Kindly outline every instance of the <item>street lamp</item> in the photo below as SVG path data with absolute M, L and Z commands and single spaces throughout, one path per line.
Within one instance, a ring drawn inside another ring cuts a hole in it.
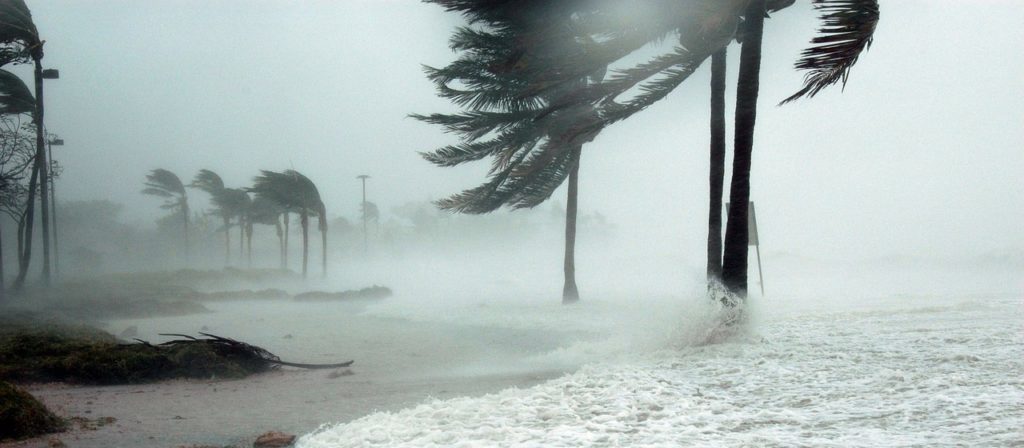
M 364 237 L 364 255 L 368 254 L 368 241 L 367 218 L 366 186 L 366 180 L 371 176 L 363 174 L 356 177 L 362 181 L 362 214 Z
M 40 184 L 43 254 L 43 268 L 42 272 L 44 284 L 48 286 L 51 284 L 51 277 L 49 231 L 49 196 L 48 187 L 50 183 L 47 179 L 50 168 L 47 162 L 44 133 L 44 106 L 43 79 L 59 79 L 59 71 L 55 69 L 43 69 L 40 58 L 35 58 L 35 68 L 34 72 L 36 96 L 36 109 L 34 119 L 37 130 L 36 149 L 36 164 L 39 170 Z
M 46 69 L 42 70 L 41 75 L 42 79 L 59 79 L 59 70 L 57 69 Z
M 59 277 L 59 255 L 56 200 L 55 185 L 55 177 L 60 174 L 57 162 L 52 155 L 52 146 L 63 146 L 65 141 L 54 135 L 48 142 L 49 174 L 52 220 L 54 267 L 54 277 Z

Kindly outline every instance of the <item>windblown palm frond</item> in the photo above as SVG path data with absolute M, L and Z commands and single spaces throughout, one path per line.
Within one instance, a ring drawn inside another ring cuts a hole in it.
M 796 64 L 796 69 L 809 71 L 805 77 L 804 86 L 797 92 L 779 103 L 784 104 L 805 97 L 813 97 L 822 90 L 837 83 L 841 83 L 845 87 L 851 69 L 856 63 L 860 55 L 872 45 L 874 31 L 880 18 L 878 0 L 814 0 L 814 7 L 822 12 L 820 19 L 822 25 L 817 36 L 812 39 L 812 46 L 802 52 L 801 58 Z
M 30 56 L 35 59 L 42 58 L 42 44 L 36 27 L 32 19 L 31 13 L 24 0 L 0 0 L 0 44 L 3 48 L 0 52 L 0 62 L 8 63 L 26 56 Z
M 0 69 L 0 114 L 11 114 L 32 113 L 35 109 L 35 100 L 30 90 L 20 78 L 12 73 L 5 70 Z
M 219 175 L 212 171 L 207 169 L 201 169 L 189 185 L 189 187 L 196 188 L 212 195 L 226 188 L 223 181 Z
M 177 175 L 165 169 L 153 169 L 146 177 L 147 180 L 145 184 L 146 188 L 141 193 L 164 198 L 167 200 L 161 207 L 165 209 L 176 209 L 186 207 L 186 192 L 184 186 Z

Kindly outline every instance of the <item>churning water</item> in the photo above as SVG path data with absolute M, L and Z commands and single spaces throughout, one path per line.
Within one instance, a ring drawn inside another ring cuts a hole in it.
M 400 411 L 375 413 L 343 424 L 328 424 L 300 439 L 298 447 L 432 446 L 939 446 L 943 445 L 1016 446 L 1024 444 L 1024 334 L 1021 296 L 1012 294 L 964 295 L 884 296 L 839 309 L 819 306 L 795 307 L 782 311 L 755 308 L 745 330 L 724 339 L 707 337 L 715 332 L 713 310 L 676 314 L 656 309 L 635 310 L 635 314 L 673 316 L 676 331 L 662 332 L 666 319 L 647 327 L 662 328 L 645 335 L 613 335 L 602 342 L 585 341 L 561 349 L 551 357 L 575 359 L 573 355 L 603 359 L 586 364 L 576 372 L 529 388 L 507 390 L 480 397 L 433 400 Z M 458 320 L 494 318 L 494 326 L 531 322 L 536 325 L 565 326 L 557 317 L 518 319 L 511 311 L 480 310 L 479 316 L 458 316 Z M 609 311 L 604 318 L 623 319 L 623 313 Z

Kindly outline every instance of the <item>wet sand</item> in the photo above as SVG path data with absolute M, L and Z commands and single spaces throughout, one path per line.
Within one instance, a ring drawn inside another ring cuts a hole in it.
M 45 446 L 55 437 L 71 447 L 101 447 L 249 446 L 258 434 L 272 430 L 302 435 L 324 424 L 348 421 L 378 411 L 395 411 L 435 398 L 482 395 L 511 387 L 528 387 L 563 374 L 569 367 L 536 361 L 537 356 L 583 336 L 568 332 L 507 329 L 438 322 L 421 322 L 363 314 L 364 305 L 321 303 L 281 303 L 254 301 L 210 304 L 214 313 L 190 316 L 110 321 L 106 329 L 115 334 L 132 325 L 139 327 L 138 338 L 154 342 L 166 340 L 158 332 L 191 333 L 205 331 L 262 346 L 288 361 L 322 363 L 354 359 L 356 364 L 345 370 L 302 370 L 286 368 L 240 380 L 181 380 L 139 385 L 81 387 L 61 384 L 29 385 L 28 390 L 61 416 L 94 419 L 113 416 L 115 422 L 92 429 L 77 429 L 65 433 L 2 446 L 32 447 Z

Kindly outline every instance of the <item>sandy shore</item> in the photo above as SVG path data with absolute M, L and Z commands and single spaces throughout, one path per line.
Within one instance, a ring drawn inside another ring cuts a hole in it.
M 324 424 L 348 421 L 378 411 L 394 411 L 434 398 L 481 395 L 511 387 L 528 387 L 561 374 L 572 367 L 536 362 L 536 357 L 584 336 L 568 332 L 509 329 L 364 315 L 362 306 L 349 304 L 308 304 L 257 302 L 212 303 L 213 313 L 190 316 L 110 321 L 106 329 L 116 334 L 130 326 L 137 326 L 140 338 L 154 342 L 166 340 L 157 333 L 206 331 L 259 345 L 292 362 L 334 362 L 353 359 L 357 362 L 349 369 L 331 370 L 283 369 L 240 380 L 171 381 L 153 384 L 95 387 L 48 384 L 31 385 L 27 389 L 62 417 L 113 418 L 114 422 L 91 429 L 77 429 L 61 434 L 1 446 L 31 447 L 48 446 L 54 437 L 71 447 L 107 447 L 249 446 L 256 436 L 271 429 L 301 435 Z

